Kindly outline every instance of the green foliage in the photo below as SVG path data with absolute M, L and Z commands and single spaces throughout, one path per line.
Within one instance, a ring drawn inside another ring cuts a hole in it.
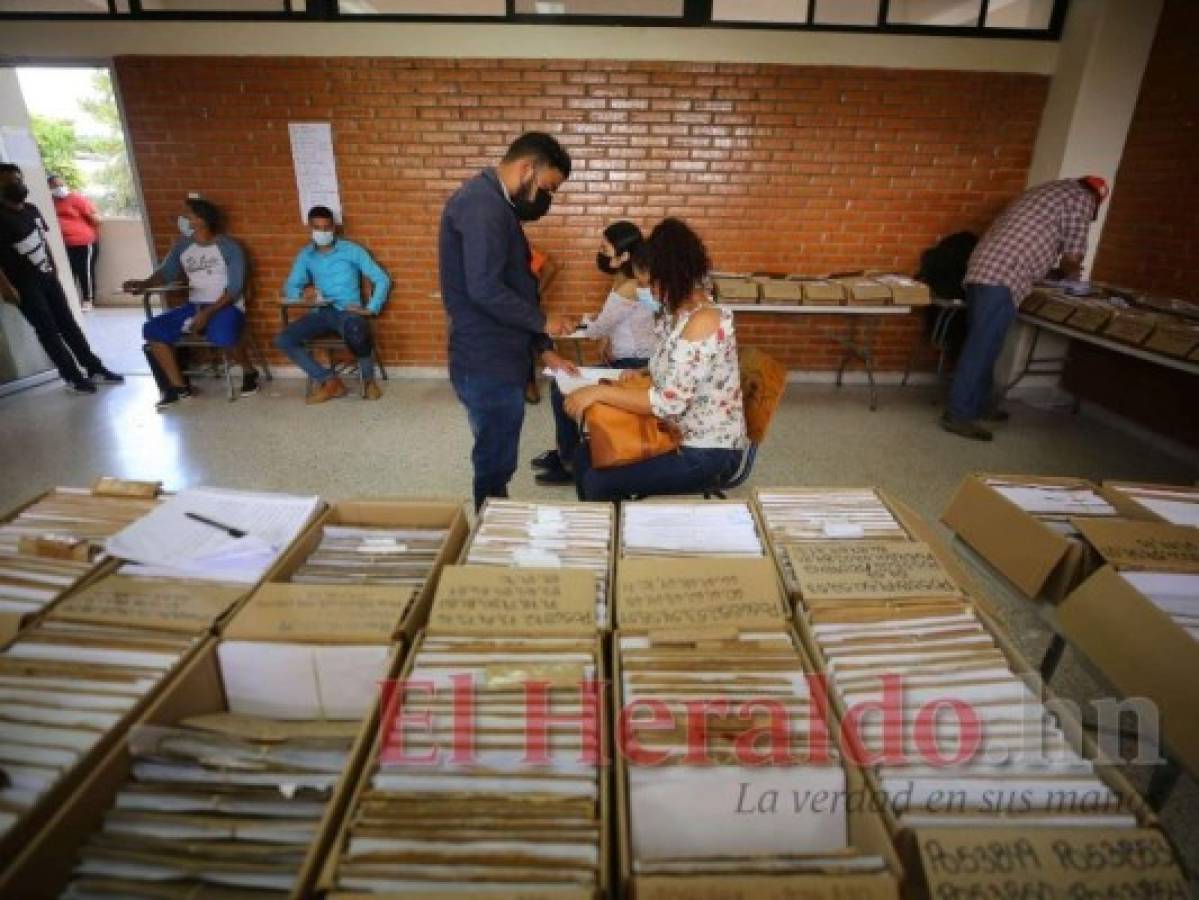
M 30 116 L 32 130 L 47 172 L 60 175 L 73 189 L 82 186 L 83 178 L 76 160 L 83 148 L 72 122 L 62 119 L 52 119 L 34 114 Z
M 103 192 L 97 199 L 97 205 L 103 215 L 135 215 L 140 213 L 138 202 L 111 79 L 107 70 L 98 70 L 92 76 L 93 96 L 80 100 L 80 107 L 104 128 L 104 134 L 87 139 L 84 143 L 84 149 L 101 160 L 103 166 L 95 173 L 93 181 Z

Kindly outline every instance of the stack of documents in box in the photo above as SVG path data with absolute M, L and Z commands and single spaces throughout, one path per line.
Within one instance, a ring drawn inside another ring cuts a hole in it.
M 656 502 L 622 504 L 621 548 L 623 557 L 687 556 L 722 557 L 758 557 L 766 554 L 750 505 L 742 502 Z
M 1079 486 L 1068 486 L 1023 482 L 1017 479 L 987 476 L 984 482 L 1002 496 L 1055 531 L 1070 537 L 1077 537 L 1077 531 L 1069 520 L 1073 517 L 1102 516 L 1116 516 L 1118 511 L 1092 488 Z
M 890 509 L 873 488 L 770 488 L 757 491 L 757 501 L 771 542 L 776 547 L 789 589 L 794 586 L 794 576 L 788 559 L 781 549 L 785 544 L 806 541 L 870 539 L 875 540 L 906 540 L 909 536 Z
M 873 771 L 901 827 L 1007 825 L 1120 827 L 1137 825 L 1125 799 L 1113 792 L 1067 738 L 1041 700 L 1017 674 L 972 606 L 960 598 L 897 601 L 875 600 L 820 604 L 807 611 L 810 627 L 826 663 L 833 689 L 847 709 L 868 759 L 877 760 Z
M 803 662 L 788 632 L 780 628 L 741 633 L 736 637 L 707 636 L 690 642 L 622 633 L 618 639 L 621 709 L 654 711 L 653 717 L 633 713 L 630 723 L 638 756 L 626 756 L 632 875 L 730 875 L 882 871 L 885 863 L 880 857 L 859 855 L 850 845 L 846 803 L 805 804 L 798 797 L 846 798 L 846 774 L 818 703 L 813 702 Z M 689 722 L 696 704 L 705 704 L 706 742 L 689 735 Z M 771 795 L 786 798 L 785 811 L 762 809 L 760 802 Z M 637 730 L 639 720 L 649 727 Z
M 455 889 L 462 896 L 485 896 L 494 891 L 535 894 L 558 886 L 599 893 L 603 852 L 599 751 L 602 741 L 600 708 L 579 685 L 600 675 L 597 643 L 585 638 L 426 637 L 416 650 L 407 680 L 415 686 L 431 685 L 434 691 L 410 689 L 396 717 L 384 723 L 381 745 L 350 818 L 335 877 L 335 889 L 346 892 L 430 895 Z M 548 716 L 544 744 L 526 740 L 526 727 L 535 730 L 536 716 L 528 712 L 525 686 L 529 681 L 545 684 Z M 473 686 L 467 701 L 473 703 L 473 728 L 466 729 L 455 715 L 454 687 L 464 675 Z M 433 750 L 440 750 L 435 762 L 426 759 Z
M 1135 572 L 1123 571 L 1120 576 L 1148 599 L 1194 639 L 1199 640 L 1199 573 Z
M 1199 491 L 1184 488 L 1172 489 L 1168 487 L 1143 487 L 1130 485 L 1108 484 L 1108 489 L 1117 491 L 1158 516 L 1165 521 L 1173 524 L 1199 527 Z
M 15 553 L 22 539 L 36 539 L 52 536 L 66 540 L 84 541 L 100 545 L 108 538 L 153 510 L 161 502 L 156 499 L 103 496 L 94 495 L 88 488 L 58 487 L 47 495 L 24 509 L 10 521 L 0 526 L 0 552 Z
M 420 590 L 428 578 L 448 533 L 445 529 L 404 527 L 324 525 L 320 545 L 290 578 L 295 583 L 330 584 L 406 585 Z
M 47 621 L 22 633 L 0 656 L 0 771 L 5 776 L 0 795 L 0 835 L 15 823 L 165 677 L 193 645 L 196 638 L 158 629 L 134 629 L 124 625 L 79 624 L 57 621 Z
M 0 612 L 26 614 L 39 612 L 94 569 L 93 562 L 38 557 L 9 551 L 0 551 Z
M 63 896 L 71 898 L 114 897 L 198 897 L 202 896 L 237 897 L 286 897 L 297 887 L 298 876 L 342 772 L 346 769 L 358 723 L 343 725 L 319 722 L 282 723 L 221 713 L 185 720 L 176 727 L 138 726 L 130 733 L 131 772 L 99 829 L 80 849 L 72 883 Z
M 590 570 L 596 577 L 596 617 L 602 628 L 608 623 L 608 590 L 613 528 L 612 505 L 599 503 L 579 504 L 529 503 L 501 500 L 489 500 L 482 512 L 479 523 L 467 551 L 466 564 L 509 566 L 525 568 L 569 568 Z
M 182 491 L 106 541 L 109 554 L 132 562 L 121 571 L 134 575 L 251 583 L 258 581 L 301 532 L 322 505 L 319 497 L 201 487 Z

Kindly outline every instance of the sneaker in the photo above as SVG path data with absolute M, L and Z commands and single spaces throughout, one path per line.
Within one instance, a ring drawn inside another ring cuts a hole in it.
M 124 384 L 125 380 L 124 376 L 113 372 L 102 366 L 98 369 L 88 373 L 89 379 L 96 383 L 110 385 Z
M 306 404 L 311 405 L 320 404 L 346 395 L 347 390 L 340 377 L 334 376 L 318 385 L 306 399 Z
M 366 381 L 363 387 L 363 398 L 372 401 L 380 399 L 382 395 L 382 390 L 374 379 Z
M 947 416 L 941 416 L 941 427 L 946 431 L 969 439 L 981 441 L 993 441 L 993 433 L 972 421 L 953 420 Z
M 525 392 L 525 400 L 527 404 L 535 405 L 540 403 L 541 398 L 538 383 L 533 379 L 526 383 Z
M 558 468 L 562 468 L 562 462 L 556 449 L 551 449 L 530 460 L 530 466 L 536 470 L 548 470 Z
M 177 388 L 172 387 L 166 390 L 155 405 L 155 408 L 160 411 L 177 404 L 182 401 L 191 399 L 193 395 L 192 391 L 189 387 Z
M 240 391 L 240 396 L 246 396 L 255 394 L 259 391 L 258 372 L 244 373 Z
M 535 476 L 535 481 L 538 485 L 545 486 L 554 486 L 569 485 L 574 483 L 574 476 L 572 472 L 564 467 L 558 465 L 558 467 L 537 472 Z
M 69 392 L 84 394 L 93 394 L 97 393 L 97 388 L 91 381 L 85 378 L 80 378 L 78 380 L 67 382 L 67 388 Z

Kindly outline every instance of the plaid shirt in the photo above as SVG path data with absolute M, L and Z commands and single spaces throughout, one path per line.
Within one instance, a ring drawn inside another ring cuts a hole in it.
M 1044 277 L 1064 255 L 1081 256 L 1085 253 L 1087 234 L 1097 208 L 1097 198 L 1091 190 L 1072 178 L 1049 182 L 1028 190 L 1009 205 L 987 231 L 970 257 L 965 283 L 1004 286 L 1010 289 L 1013 301 L 1018 305 L 1029 292 L 1034 282 Z

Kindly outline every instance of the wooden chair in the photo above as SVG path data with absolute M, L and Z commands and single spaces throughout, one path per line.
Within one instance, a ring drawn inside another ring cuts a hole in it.
M 338 376 L 351 374 L 359 379 L 359 394 L 365 397 L 365 383 L 362 378 L 356 359 L 351 356 L 347 357 L 349 350 L 342 338 L 333 332 L 304 342 L 304 346 L 311 352 L 324 351 L 328 367 Z M 383 381 L 388 380 L 388 374 L 381 360 L 374 328 L 374 316 L 364 315 L 363 318 L 370 333 L 372 360 Z M 282 327 L 285 328 L 291 323 L 290 310 L 301 310 L 307 312 L 318 308 L 318 304 L 299 302 L 284 302 L 280 301 L 280 314 Z M 313 389 L 313 381 L 309 377 L 306 381 L 305 396 L 310 395 Z

